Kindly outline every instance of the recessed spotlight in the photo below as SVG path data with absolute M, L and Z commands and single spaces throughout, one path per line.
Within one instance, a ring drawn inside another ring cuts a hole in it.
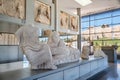
M 90 0 L 75 0 L 76 2 L 83 6 L 85 6 L 93 2 Z

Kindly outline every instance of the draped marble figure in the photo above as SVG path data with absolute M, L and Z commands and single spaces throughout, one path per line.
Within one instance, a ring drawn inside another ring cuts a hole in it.
M 36 27 L 31 26 L 33 25 L 27 25 L 29 26 L 24 26 L 19 29 L 15 34 L 20 43 L 19 43 L 21 48 L 22 48 L 23 51 L 31 65 L 31 68 L 34 69 L 57 69 L 57 68 L 53 63 L 53 61 L 50 49 L 48 45 L 44 43 L 40 43 L 38 37 L 38 30 L 40 30 Z
M 51 33 L 48 39 L 48 44 L 51 50 L 51 52 L 53 56 L 53 61 L 55 65 L 59 65 L 59 64 L 71 62 L 78 61 L 80 57 L 80 53 L 79 50 L 71 47 L 66 46 L 64 41 L 60 39 L 59 33 L 55 31 Z
M 78 49 L 75 49 L 71 47 L 67 47 L 64 42 L 64 41 L 60 39 L 59 34 L 56 32 L 51 32 L 50 36 L 49 37 L 48 43 L 43 43 L 39 42 L 38 35 L 39 37 L 38 31 L 40 30 L 36 27 L 33 27 L 33 25 L 26 25 L 28 26 L 24 26 L 19 29 L 15 34 L 18 39 L 20 43 L 20 47 L 22 48 L 23 52 L 26 56 L 31 65 L 31 68 L 34 69 L 57 69 L 57 66 L 55 65 L 59 65 L 59 64 L 71 62 L 78 61 L 80 56 L 80 53 Z

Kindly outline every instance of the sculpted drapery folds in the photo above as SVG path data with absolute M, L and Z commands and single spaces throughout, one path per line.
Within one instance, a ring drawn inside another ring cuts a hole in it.
M 59 33 L 55 31 L 51 33 L 48 39 L 48 44 L 51 50 L 51 52 L 53 56 L 53 61 L 55 65 L 59 65 L 59 64 L 71 62 L 78 61 L 80 57 L 80 53 L 79 50 L 71 47 L 66 46 L 64 41 L 60 39 Z
M 38 35 L 39 37 L 38 30 L 40 30 L 36 27 L 31 26 L 33 25 L 26 25 L 28 26 L 24 26 L 19 29 L 18 30 L 15 34 L 18 39 L 20 43 L 20 47 L 21 47 L 23 51 L 31 65 L 31 68 L 34 69 L 57 69 L 57 68 L 53 63 L 52 55 L 50 49 L 48 45 L 44 43 L 40 43 L 39 40 Z
M 72 62 L 77 61 L 79 60 L 80 54 L 79 50 L 71 47 L 67 47 L 64 42 L 65 41 L 61 40 L 58 32 L 51 32 L 50 36 L 49 36 L 47 44 L 45 43 L 39 42 L 39 37 L 38 39 L 39 34 L 38 34 L 39 29 L 38 28 L 34 26 L 34 27 L 31 25 L 26 25 L 28 26 L 24 26 L 19 29 L 15 34 L 18 39 L 20 43 L 20 47 L 21 47 L 23 51 L 31 65 L 31 68 L 34 69 L 57 69 L 56 65 L 58 65 L 64 63 Z

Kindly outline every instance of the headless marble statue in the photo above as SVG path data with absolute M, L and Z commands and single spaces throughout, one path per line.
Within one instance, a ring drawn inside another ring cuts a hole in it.
M 90 46 L 83 46 L 82 51 L 81 58 L 83 59 L 87 59 L 85 60 L 89 59 L 90 50 Z
M 87 42 L 85 42 L 82 46 L 82 51 L 81 58 L 87 60 L 85 59 L 89 59 L 90 49 L 90 44 Z
M 59 33 L 54 31 L 54 32 L 51 33 L 48 39 L 48 44 L 50 47 L 53 58 L 53 61 L 55 65 L 59 65 L 59 64 L 71 62 L 78 61 L 80 57 L 80 53 L 79 50 L 71 47 L 68 47 L 66 46 L 64 41 L 60 39 Z
M 19 29 L 15 34 L 18 40 L 19 40 L 20 46 L 22 49 L 27 58 L 31 65 L 31 68 L 34 69 L 57 69 L 57 68 L 53 63 L 52 57 L 50 49 L 48 45 L 43 43 L 40 43 L 38 37 L 38 29 L 37 27 L 33 27 L 33 25 L 28 25 L 30 26 L 24 26 Z
M 100 49 L 96 49 L 94 52 L 94 57 L 107 57 L 107 55 Z

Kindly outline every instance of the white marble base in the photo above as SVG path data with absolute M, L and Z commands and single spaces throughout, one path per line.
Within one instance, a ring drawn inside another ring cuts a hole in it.
M 8 64 L 0 64 L 0 71 L 2 70 L 2 72 L 0 72 L 0 78 L 0 79 L 5 80 L 9 80 L 7 79 L 14 80 L 35 80 L 33 79 L 38 80 L 74 80 L 78 79 L 78 80 L 80 79 L 81 80 L 81 77 L 88 78 L 92 76 L 101 71 L 102 71 L 108 67 L 108 65 L 107 56 L 106 58 L 100 57 L 99 58 L 89 57 L 89 60 L 81 60 L 80 62 L 76 62 L 64 64 L 59 65 L 58 68 L 59 69 L 53 70 L 37 70 L 35 71 L 30 69 L 29 63 L 25 62 L 24 63 L 22 62 L 17 62 L 17 65 L 13 63 L 12 65 L 12 63 Z M 14 79 L 9 75 L 14 74 L 14 76 L 19 76 Z M 25 75 L 21 74 L 21 72 L 26 74 Z M 16 65 L 16 69 L 15 67 Z M 12 67 L 9 67 L 10 66 Z M 3 72 L 5 73 L 2 73 Z M 9 74 L 10 73 L 12 74 Z

